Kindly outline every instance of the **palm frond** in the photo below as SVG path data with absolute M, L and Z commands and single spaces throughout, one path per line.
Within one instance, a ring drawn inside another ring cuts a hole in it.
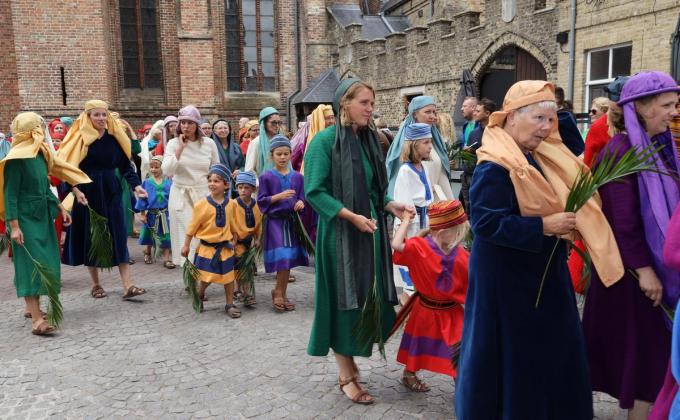
M 660 306 L 664 313 L 671 323 L 674 322 L 675 315 L 675 311 L 674 309 L 669 307 L 662 301 L 661 305 Z M 627 269 L 628 273 L 637 280 L 640 281 L 639 276 L 636 271 L 632 269 Z
M 62 323 L 63 319 L 63 308 L 59 298 L 59 273 L 48 267 L 34 258 L 25 246 L 21 246 L 33 264 L 32 278 L 37 278 L 41 283 L 41 288 L 46 292 L 48 299 L 48 308 L 46 317 L 49 324 L 55 327 L 59 327 Z
M 582 259 L 584 263 L 583 269 L 581 273 L 581 276 L 576 286 L 580 289 L 583 287 L 584 295 L 587 295 L 587 292 L 590 285 L 591 277 L 591 268 L 592 260 L 589 253 L 585 250 L 581 250 L 578 246 L 574 246 L 573 242 L 571 247 L 573 251 L 577 253 Z
M 376 275 L 374 274 L 373 284 L 366 298 L 358 319 L 353 328 L 353 334 L 356 338 L 360 348 L 365 349 L 370 349 L 374 343 L 378 343 L 378 349 L 383 359 L 386 359 L 385 346 L 385 340 L 383 334 L 383 307 L 384 303 L 379 292 L 380 283 Z M 374 248 L 374 255 L 378 254 Z
M 254 278 L 257 268 L 257 264 L 262 255 L 262 249 L 259 245 L 258 247 L 252 246 L 243 254 L 238 259 L 236 270 L 238 271 L 236 278 L 237 281 L 247 295 L 255 296 Z
M 465 150 L 461 150 L 458 154 L 458 157 L 462 162 L 470 165 L 473 166 L 477 164 L 477 158 L 476 154 L 473 153 Z
M 459 341 L 455 343 L 450 347 L 451 357 L 451 363 L 453 368 L 457 370 L 459 363 L 460 359 L 461 345 L 461 341 Z
M 150 233 L 152 238 L 152 253 L 151 251 L 152 260 L 155 262 L 157 258 L 161 258 L 163 251 L 161 247 L 162 242 L 162 238 L 159 236 L 155 227 L 150 226 L 146 226 Z
M 618 159 L 618 150 L 605 150 L 601 159 L 592 171 L 584 167 L 580 170 L 571 187 L 565 206 L 565 212 L 578 212 L 601 187 L 611 182 L 619 181 L 624 177 L 642 172 L 653 172 L 668 176 L 672 175 L 658 168 L 653 157 L 666 146 L 657 146 L 655 142 L 648 146 L 640 149 L 635 147 L 631 148 Z M 559 243 L 558 239 L 550 255 L 540 284 L 535 306 L 538 307 L 546 277 L 556 249 Z M 573 243 L 569 244 L 573 247 Z
M 114 266 L 113 257 L 113 242 L 111 234 L 108 227 L 108 221 L 106 217 L 100 215 L 88 205 L 90 224 L 90 248 L 88 254 L 88 258 L 94 262 L 97 267 L 109 269 Z
M 188 259 L 185 259 L 183 267 L 183 280 L 188 292 L 192 305 L 193 309 L 199 314 L 201 310 L 201 299 L 198 291 L 197 282 L 199 281 L 200 275 L 199 271 L 195 265 Z
M 294 222 L 296 234 L 297 234 L 301 242 L 301 244 L 310 256 L 315 256 L 315 246 L 313 242 L 309 236 L 303 224 L 299 213 L 295 211 L 295 218 Z
M 11 241 L 8 233 L 5 233 L 0 235 L 0 254 L 1 256 L 4 252 L 9 250 L 11 246 Z

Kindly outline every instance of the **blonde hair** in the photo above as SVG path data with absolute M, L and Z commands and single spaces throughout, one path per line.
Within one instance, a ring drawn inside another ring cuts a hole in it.
M 408 162 L 416 164 L 420 163 L 423 161 L 428 161 L 432 159 L 429 157 L 425 159 L 421 159 L 418 155 L 416 148 L 418 141 L 404 141 L 401 152 L 400 157 L 400 162 L 403 163 Z
M 623 114 L 623 110 L 613 101 L 610 105 L 606 114 L 608 130 L 608 133 L 610 137 L 625 131 L 625 126 Z
M 608 111 L 610 100 L 606 97 L 597 97 L 593 99 L 591 107 L 592 106 L 598 108 L 600 112 L 605 113 Z
M 359 91 L 363 88 L 369 89 L 375 98 L 375 92 L 372 86 L 362 81 L 360 81 L 351 85 L 350 87 L 340 100 L 340 121 L 341 125 L 346 126 L 350 126 L 352 122 L 347 109 L 349 104 L 356 96 Z
M 453 123 L 451 115 L 443 112 L 437 115 L 437 125 L 442 136 L 444 141 L 450 143 L 455 143 L 456 139 L 455 132 L 453 128 Z
M 438 230 L 434 230 L 427 228 L 420 230 L 415 236 L 421 237 L 425 237 L 429 235 L 432 235 L 438 232 L 450 229 L 456 229 L 456 236 L 454 237 L 453 246 L 454 247 L 458 246 L 466 237 L 470 229 L 470 225 L 469 221 L 466 221 L 461 224 L 444 229 Z

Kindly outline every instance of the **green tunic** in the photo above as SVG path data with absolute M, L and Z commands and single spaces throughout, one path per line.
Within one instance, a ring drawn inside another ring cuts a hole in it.
M 306 200 L 319 215 L 316 244 L 316 263 L 315 313 L 307 353 L 313 356 L 326 356 L 330 347 L 336 353 L 347 356 L 371 356 L 372 348 L 361 348 L 356 341 L 352 331 L 360 314 L 360 310 L 339 310 L 337 301 L 336 230 L 336 216 L 343 207 L 342 203 L 333 197 L 331 155 L 336 133 L 335 127 L 329 127 L 316 135 L 308 147 L 305 156 L 305 192 Z M 362 157 L 373 217 L 378 218 L 375 209 L 378 197 L 373 178 L 373 170 L 363 148 Z M 395 320 L 394 308 L 385 301 L 382 320 L 383 328 L 383 337 L 386 338 Z M 380 247 L 377 233 L 374 237 L 375 247 Z M 380 262 L 377 254 L 375 265 L 379 266 Z
M 55 219 L 59 213 L 58 208 L 59 202 L 50 189 L 46 163 L 41 154 L 31 159 L 15 159 L 7 161 L 4 168 L 4 193 L 7 230 L 11 233 L 10 221 L 18 219 L 19 226 L 24 235 L 24 245 L 35 259 L 53 271 L 59 280 L 58 292 L 60 288 L 60 255 L 54 223 Z M 34 274 L 34 266 L 24 248 L 12 242 L 13 261 L 15 269 L 14 282 L 18 297 L 47 295 L 46 291 L 42 288 L 38 276 Z

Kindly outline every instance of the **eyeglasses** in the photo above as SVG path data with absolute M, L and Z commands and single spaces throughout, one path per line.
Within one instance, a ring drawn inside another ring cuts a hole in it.
M 282 121 L 274 120 L 269 121 L 270 124 L 275 125 L 281 125 L 282 123 Z
M 591 115 L 596 115 L 598 111 L 597 109 L 591 109 L 590 112 Z

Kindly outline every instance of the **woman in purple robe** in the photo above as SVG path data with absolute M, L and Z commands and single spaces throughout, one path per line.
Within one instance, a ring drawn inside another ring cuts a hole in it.
M 600 189 L 603 210 L 613 230 L 626 271 L 623 278 L 608 288 L 603 285 L 595 271 L 588 292 L 583 317 L 583 323 L 588 352 L 593 390 L 607 393 L 618 399 L 621 407 L 629 410 L 628 420 L 647 419 L 650 407 L 662 386 L 670 354 L 671 323 L 662 308 L 675 308 L 680 292 L 680 273 L 672 270 L 663 264 L 663 244 L 670 218 L 680 198 L 677 174 L 679 165 L 678 156 L 668 126 L 670 119 L 676 115 L 675 107 L 680 89 L 671 77 L 661 72 L 640 72 L 632 77 L 622 89 L 619 105 L 624 113 L 610 116 L 610 123 L 623 131 L 611 139 L 599 155 L 596 162 L 602 159 L 604 153 L 614 154 L 619 158 L 631 148 L 641 149 L 652 144 L 661 148 L 653 158 L 659 171 L 674 174 L 669 176 L 653 172 L 644 172 L 626 177 L 624 182 L 609 183 Z

